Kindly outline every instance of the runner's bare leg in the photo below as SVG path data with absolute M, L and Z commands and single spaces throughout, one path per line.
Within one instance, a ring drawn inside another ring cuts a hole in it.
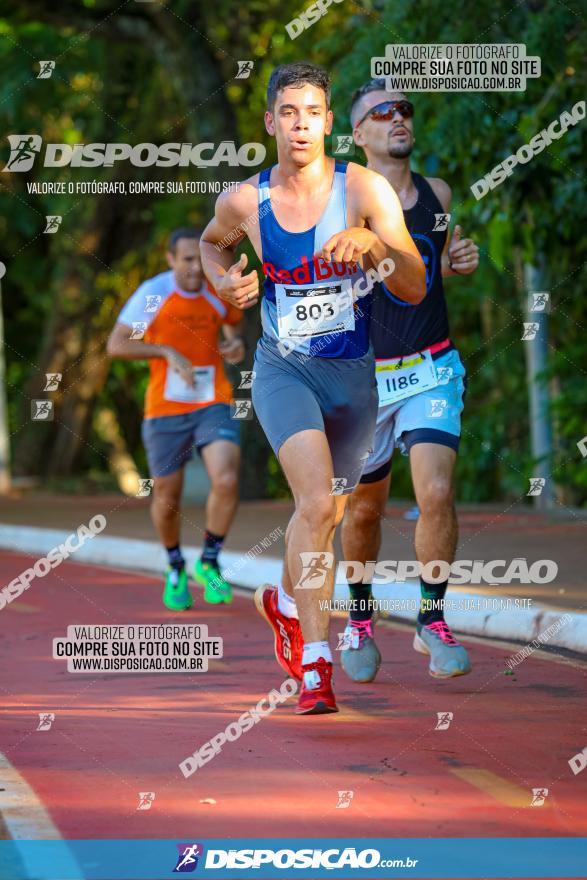
M 416 558 L 424 565 L 435 560 L 453 563 L 458 539 L 458 526 L 455 506 L 454 471 L 457 456 L 454 450 L 438 444 L 424 443 L 414 445 L 410 451 L 410 463 L 414 490 L 420 513 L 416 526 L 415 539 Z
M 296 510 L 288 526 L 286 534 L 286 557 L 284 565 L 284 590 L 295 599 L 305 643 L 328 640 L 329 619 L 330 613 L 327 607 L 320 606 L 332 599 L 336 566 L 334 562 L 328 569 L 324 585 L 319 589 L 296 588 L 302 573 L 301 552 L 333 553 L 333 540 L 336 526 L 342 518 L 347 496 L 331 496 L 333 474 L 331 454 L 325 434 L 321 431 L 312 429 L 299 432 L 288 438 L 279 451 L 279 460 L 290 485 L 296 505 Z
M 355 560 L 364 564 L 369 561 L 377 561 L 381 545 L 382 531 L 382 521 L 389 494 L 391 473 L 381 480 L 373 483 L 359 484 L 350 497 L 342 526 L 341 533 L 343 556 L 344 560 Z
M 172 547 L 180 543 L 181 519 L 180 508 L 184 474 L 183 467 L 168 475 L 154 477 L 153 493 L 150 507 L 151 517 L 162 544 L 166 547 Z

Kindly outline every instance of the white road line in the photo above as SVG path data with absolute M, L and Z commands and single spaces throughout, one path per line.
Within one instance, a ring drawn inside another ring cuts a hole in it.
M 47 866 L 39 863 L 39 858 L 34 856 L 29 847 L 19 845 L 18 841 L 51 840 L 63 841 L 58 853 L 58 863 L 65 876 L 83 878 L 82 869 L 62 838 L 60 833 L 39 798 L 31 787 L 4 754 L 0 753 L 0 779 L 4 790 L 0 792 L 0 813 L 11 838 L 14 840 L 16 853 L 22 862 L 27 876 L 32 878 L 42 876 Z

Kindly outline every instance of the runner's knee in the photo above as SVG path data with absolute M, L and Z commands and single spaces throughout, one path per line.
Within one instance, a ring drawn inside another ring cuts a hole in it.
M 238 476 L 236 470 L 228 469 L 226 471 L 214 476 L 211 482 L 213 491 L 223 495 L 230 496 L 234 495 L 237 491 L 238 487 Z
M 447 507 L 451 507 L 454 503 L 454 489 L 450 480 L 443 477 L 436 477 L 429 481 L 419 491 L 417 500 L 421 515 L 426 516 L 445 515 L 447 511 Z
M 376 501 L 366 498 L 359 498 L 351 495 L 348 504 L 348 511 L 347 516 L 352 524 L 352 527 L 361 530 L 371 529 L 379 524 L 383 513 Z
M 333 496 L 323 494 L 318 495 L 310 495 L 301 499 L 297 507 L 296 516 L 305 522 L 308 528 L 313 532 L 319 532 L 326 528 L 334 529 L 336 518 L 336 504 Z
M 170 481 L 165 478 L 159 479 L 155 478 L 152 497 L 152 505 L 160 510 L 163 514 L 172 515 L 180 506 L 182 488 L 181 483 L 174 480 Z

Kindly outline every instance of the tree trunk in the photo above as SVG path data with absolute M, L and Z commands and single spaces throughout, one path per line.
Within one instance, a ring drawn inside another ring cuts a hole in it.
M 108 373 L 109 362 L 105 352 L 105 340 L 112 327 L 119 293 L 113 278 L 107 285 L 106 301 L 96 302 L 97 280 L 141 241 L 148 237 L 140 211 L 150 200 L 99 194 L 92 197 L 93 212 L 81 231 L 69 232 L 67 216 L 55 237 L 69 235 L 74 246 L 67 253 L 63 247 L 53 247 L 51 261 L 56 270 L 48 281 L 55 289 L 54 311 L 41 344 L 38 367 L 26 386 L 24 421 L 15 455 L 15 469 L 18 473 L 67 476 L 86 464 L 89 451 L 97 455 L 90 436 L 93 410 Z M 142 42 L 145 53 L 154 54 L 168 72 L 185 112 L 178 117 L 178 130 L 170 130 L 168 140 L 209 140 L 217 143 L 229 136 L 236 141 L 236 125 L 225 96 L 223 76 L 202 32 L 204 24 L 188 28 L 168 11 L 145 5 L 139 17 L 114 17 L 108 25 L 129 43 L 117 42 L 108 50 L 102 74 L 106 85 L 101 101 L 106 112 L 100 140 L 129 142 L 129 128 L 140 132 L 144 122 L 139 111 L 126 127 L 116 121 L 128 120 L 126 101 L 134 86 L 128 48 L 135 53 Z M 30 400 L 48 398 L 54 401 L 54 422 L 31 422 Z M 58 392 L 44 392 L 46 372 L 64 374 Z M 133 179 L 138 171 L 128 165 L 116 171 L 117 179 Z M 213 179 L 220 179 L 226 174 L 225 167 L 209 169 Z M 152 173 L 155 180 L 162 177 L 156 168 L 140 174 L 142 178 Z

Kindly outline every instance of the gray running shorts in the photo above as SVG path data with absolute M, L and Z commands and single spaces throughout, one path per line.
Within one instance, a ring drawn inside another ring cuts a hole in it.
M 199 452 L 207 445 L 218 440 L 227 440 L 238 445 L 240 441 L 240 422 L 231 417 L 231 407 L 227 404 L 214 404 L 180 415 L 165 416 L 145 419 L 142 424 L 142 436 L 147 455 L 151 477 L 168 475 L 183 467 L 192 456 L 194 446 Z
M 325 432 L 332 455 L 334 479 L 333 494 L 350 494 L 356 486 L 372 448 L 378 407 L 378 398 L 373 354 L 370 350 L 365 356 L 355 359 L 308 357 L 293 350 L 285 357 L 272 345 L 262 338 L 258 344 L 255 356 L 252 397 L 255 413 L 276 455 L 285 441 L 294 434 L 309 429 L 316 429 Z

